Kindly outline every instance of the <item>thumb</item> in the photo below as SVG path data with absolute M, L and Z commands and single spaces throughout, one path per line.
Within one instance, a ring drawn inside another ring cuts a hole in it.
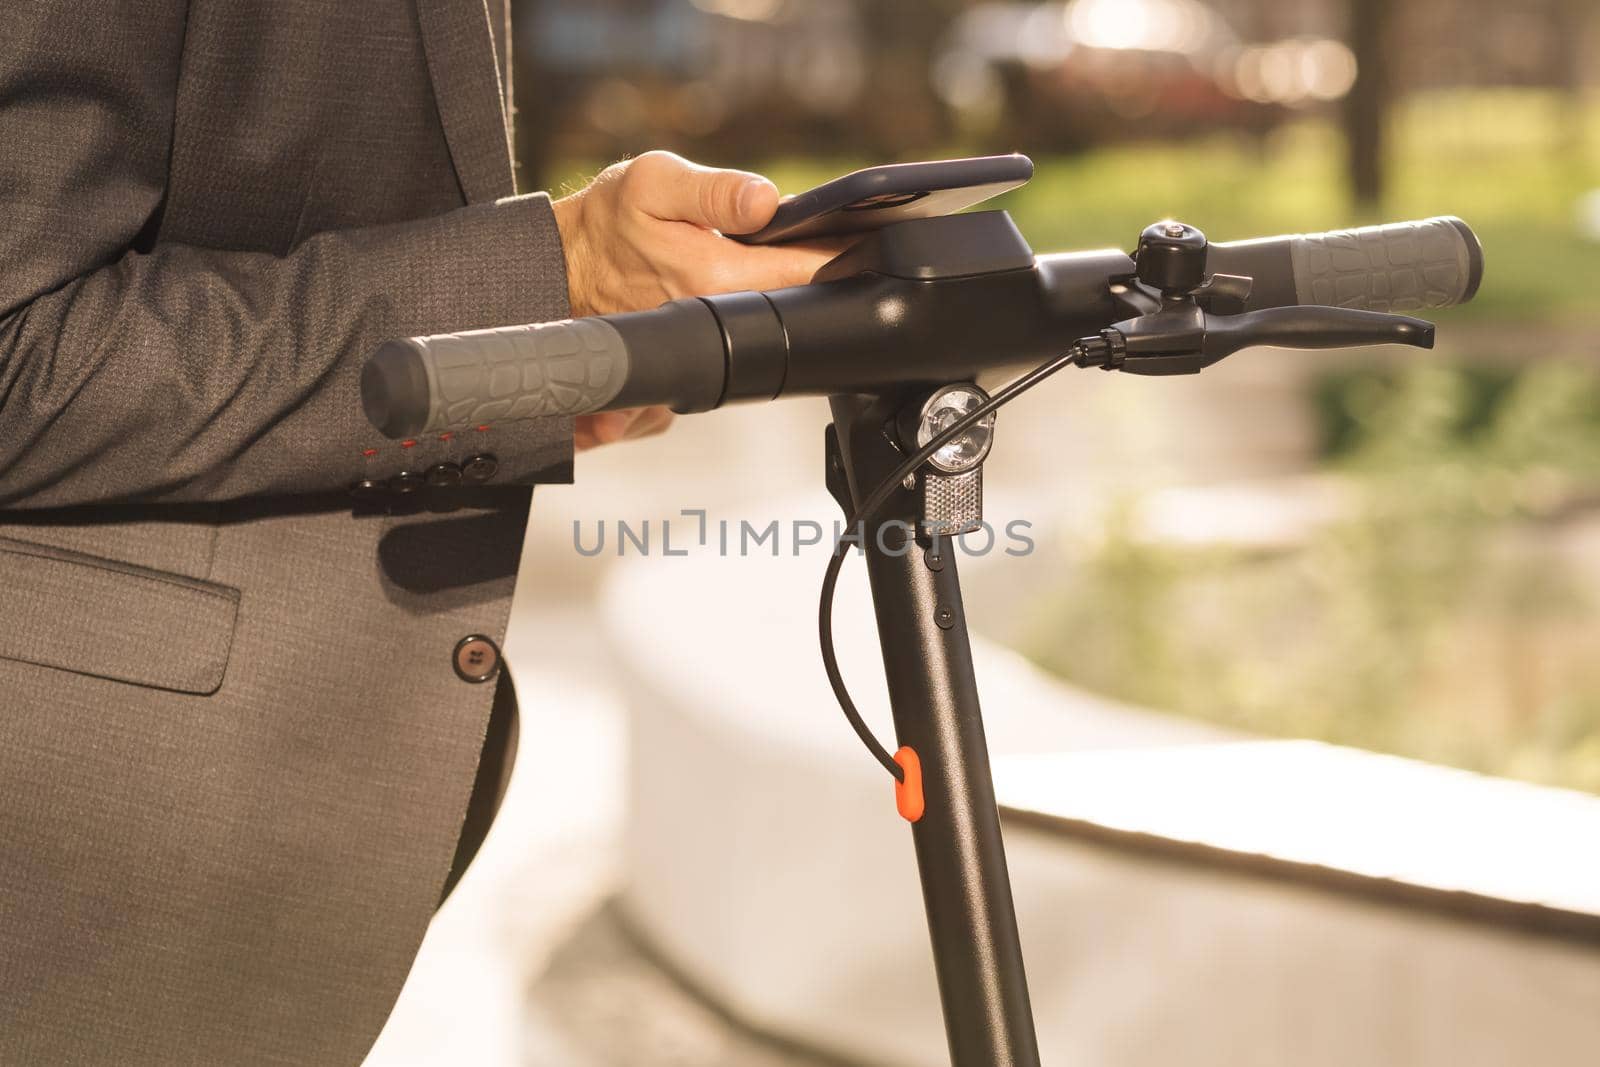
M 748 233 L 759 229 L 770 221 L 778 206 L 779 195 L 775 185 L 764 177 L 743 171 L 707 168 L 675 158 L 671 174 L 665 166 L 640 175 L 643 198 L 650 213 L 664 220 L 683 221 L 727 233 Z
M 718 171 L 709 179 L 711 187 L 707 194 L 707 199 L 712 208 L 703 224 L 724 233 L 741 234 L 755 232 L 767 224 L 775 214 L 780 198 L 776 186 L 765 177 L 736 171 Z

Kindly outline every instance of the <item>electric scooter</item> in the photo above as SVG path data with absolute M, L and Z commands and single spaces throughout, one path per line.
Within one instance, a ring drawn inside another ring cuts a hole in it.
M 953 1067 L 1038 1067 L 1039 1057 L 955 559 L 948 540 L 982 521 L 982 477 L 999 407 L 1067 366 L 1150 375 L 1194 374 L 1247 346 L 1310 349 L 1386 344 L 1432 348 L 1434 325 L 1398 312 L 1436 310 L 1472 299 L 1484 272 L 1482 247 L 1466 223 L 1446 217 L 1367 228 L 1213 244 L 1195 227 L 1167 219 L 1144 229 L 1132 254 L 1113 250 L 1035 256 L 1006 212 L 990 211 L 904 221 L 873 232 L 826 265 L 808 286 L 671 301 L 655 310 L 387 342 L 366 364 L 361 382 L 365 412 L 377 430 L 397 440 L 498 422 L 666 404 L 679 413 L 705 412 L 727 403 L 804 396 L 830 397 L 824 456 L 826 485 L 861 536 L 838 541 L 824 577 L 819 617 L 823 663 L 846 718 L 893 780 L 898 811 L 911 823 Z M 851 700 L 834 656 L 831 621 L 834 586 L 853 542 L 866 558 L 898 744 L 893 755 L 873 737 Z M 980 372 L 1019 372 L 991 397 L 974 383 Z

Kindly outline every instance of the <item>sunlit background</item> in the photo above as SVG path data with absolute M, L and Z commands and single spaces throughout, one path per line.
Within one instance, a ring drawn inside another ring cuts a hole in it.
M 770 174 L 787 193 L 870 163 L 1022 150 L 1038 163 L 1034 182 L 1002 201 L 1037 252 L 1132 245 L 1146 223 L 1172 215 L 1225 240 L 1443 214 L 1463 216 L 1484 239 L 1489 272 L 1473 304 L 1441 314 L 1437 350 L 1243 354 L 1195 379 L 1062 378 L 1004 410 L 987 472 L 990 522 L 1029 521 L 1038 551 L 962 560 L 1045 1062 L 1090 1064 L 1591 1064 L 1600 1040 L 1600 415 L 1600 9 L 1589 0 L 1082 0 L 1062 3 L 939 0 L 518 0 L 515 57 L 522 187 L 562 193 L 621 155 L 657 148 Z M 702 508 L 711 523 L 833 521 L 821 474 L 825 404 L 794 402 L 683 419 L 666 437 L 580 456 L 577 485 L 539 490 L 509 651 L 525 702 L 519 774 L 485 854 L 441 916 L 373 1064 L 697 1065 L 938 1064 L 943 1053 L 908 836 L 823 683 L 812 630 L 822 554 L 664 557 L 661 525 L 684 544 Z M 870 610 L 854 563 L 839 611 L 846 672 L 869 706 L 884 705 Z M 616 522 L 654 528 L 653 552 L 617 551 Z M 613 537 L 596 557 L 574 550 L 574 523 L 591 546 L 603 520 Z M 1173 843 L 1157 859 L 1116 836 Z

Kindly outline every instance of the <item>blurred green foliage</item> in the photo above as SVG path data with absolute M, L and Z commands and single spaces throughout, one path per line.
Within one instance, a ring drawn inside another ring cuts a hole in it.
M 1037 252 L 1132 245 L 1143 226 L 1163 216 L 1182 217 L 1220 241 L 1442 214 L 1457 214 L 1473 225 L 1485 244 L 1488 264 L 1485 283 L 1476 301 L 1443 317 L 1444 321 L 1493 319 L 1546 322 L 1600 313 L 1600 244 L 1576 233 L 1575 218 L 1579 196 L 1600 186 L 1600 106 L 1579 107 L 1559 93 L 1529 90 L 1475 90 L 1419 94 L 1400 103 L 1392 119 L 1390 199 L 1375 216 L 1356 213 L 1345 191 L 1341 138 L 1335 124 L 1315 118 L 1292 124 L 1262 138 L 1223 135 L 1171 144 L 1146 143 L 1104 148 L 1080 156 L 1040 159 L 1032 183 L 996 203 L 1010 210 Z M 797 192 L 871 160 L 780 160 L 766 168 L 785 192 Z
M 1600 574 L 1594 569 L 1600 512 L 1600 372 L 1571 361 L 1532 364 L 1488 389 L 1475 371 L 1419 364 L 1401 374 L 1346 378 L 1341 391 L 1349 425 L 1333 475 L 1344 489 L 1342 514 L 1287 551 L 1176 547 L 1140 536 L 1133 502 L 1116 509 L 1099 542 L 1032 628 L 1026 651 L 1047 667 L 1108 696 L 1266 734 L 1311 737 L 1600 793 Z

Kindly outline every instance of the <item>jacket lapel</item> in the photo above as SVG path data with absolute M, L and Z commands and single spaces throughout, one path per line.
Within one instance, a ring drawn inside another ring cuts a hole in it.
M 440 116 L 460 186 L 468 203 L 486 202 L 512 195 L 515 190 L 500 74 L 486 0 L 415 0 L 429 72 Z

